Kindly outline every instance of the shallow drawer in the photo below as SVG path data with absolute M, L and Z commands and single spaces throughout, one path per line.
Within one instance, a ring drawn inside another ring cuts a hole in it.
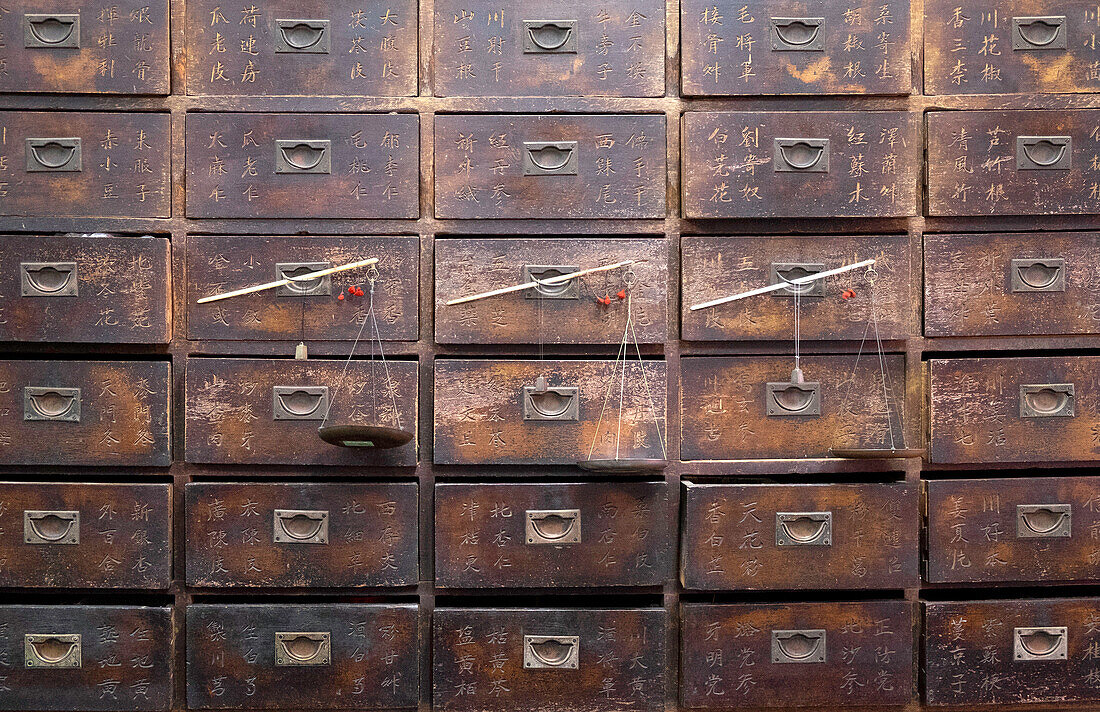
M 306 6 L 292 0 L 266 0 L 261 7 L 246 4 L 240 10 L 227 8 L 220 0 L 192 0 L 187 3 L 185 43 L 187 94 L 246 95 L 358 95 L 411 96 L 417 94 L 417 5 L 415 0 L 398 0 L 367 10 L 355 0 L 315 0 Z
M 753 0 L 745 4 L 723 6 L 701 0 L 684 0 L 681 4 L 682 90 L 685 95 L 822 94 L 908 94 L 911 86 L 910 54 L 910 8 L 908 0 L 886 3 L 870 0 L 849 4 L 832 3 L 821 0 L 791 4 L 780 0 Z
M 172 609 L 128 606 L 14 606 L 0 606 L 0 654 L 6 662 L 0 699 L 0 710 L 87 710 L 91 712 L 158 712 L 170 709 L 172 696 L 173 634 Z
M 187 361 L 186 382 L 185 451 L 188 462 L 207 463 L 388 466 L 413 466 L 417 460 L 417 438 L 399 448 L 339 447 L 321 440 L 317 432 L 328 412 L 327 425 L 375 425 L 417 431 L 417 362 L 387 360 L 387 371 L 378 360 L 327 360 L 191 358 Z
M 682 328 L 684 340 L 704 341 L 785 340 L 793 336 L 795 296 L 800 296 L 801 338 L 809 340 L 861 339 L 872 318 L 872 289 L 880 336 L 884 339 L 905 339 L 910 335 L 915 318 L 914 299 L 919 288 L 914 283 L 906 235 L 845 237 L 682 237 Z M 756 298 L 691 312 L 690 306 L 865 260 L 876 259 L 874 281 L 865 269 L 844 273 L 799 287 L 795 286 Z M 855 290 L 855 297 L 845 299 L 842 295 L 848 289 Z
M 664 710 L 668 664 L 666 646 L 668 615 L 663 609 L 566 609 L 436 608 L 433 623 L 433 707 L 443 710 L 490 712 L 506 712 L 520 708 L 559 712 L 581 709 L 599 712 L 626 709 L 649 711 Z
M 681 702 L 684 707 L 699 709 L 728 709 L 732 707 L 804 707 L 891 706 L 908 704 L 914 696 L 915 651 L 911 603 L 902 600 L 829 603 L 682 605 Z
M 916 214 L 916 190 L 920 169 L 919 113 L 872 112 L 686 112 L 682 120 L 683 177 L 682 198 L 685 218 L 832 217 L 902 217 Z
M 713 485 L 685 483 L 682 522 L 681 571 L 684 588 L 710 590 L 899 589 L 918 585 L 919 513 L 915 486 L 904 484 L 812 485 Z
M 0 341 L 132 343 L 167 343 L 170 339 L 170 285 L 169 242 L 167 238 L 13 236 L 0 236 L 0 263 L 6 266 L 0 277 Z
M 890 417 L 886 412 L 880 367 L 875 356 L 858 358 L 854 355 L 803 356 L 801 360 L 805 383 L 795 388 L 790 383 L 793 361 L 790 356 L 698 357 L 681 360 L 681 457 L 685 460 L 713 460 L 827 457 L 831 448 L 877 448 L 902 447 L 903 424 L 906 447 L 916 440 L 914 425 L 907 416 L 902 388 L 906 381 L 903 355 L 887 354 L 884 361 L 890 388 Z
M 373 587 L 415 585 L 418 579 L 417 543 L 418 519 L 416 482 L 376 484 L 268 484 L 190 483 L 185 486 L 187 543 L 187 583 L 199 587 Z
M 41 92 L 105 94 L 148 94 L 165 95 L 170 92 L 169 17 L 169 0 L 116 0 L 106 7 L 88 6 L 82 9 L 79 2 L 57 2 L 41 0 L 11 0 L 0 15 L 0 36 L 5 38 L 0 55 L 0 92 Z
M 418 293 L 419 241 L 418 237 L 187 236 L 188 312 L 188 335 L 189 339 L 249 341 L 262 340 L 355 340 L 369 307 L 368 299 L 348 296 L 347 287 L 354 284 L 369 292 L 368 269 L 358 269 L 283 288 L 200 305 L 196 303 L 199 298 L 311 271 L 316 271 L 372 257 L 380 258 L 374 298 L 378 329 L 383 341 L 416 341 L 418 334 Z M 368 323 L 363 334 L 368 339 L 372 327 Z M 341 302 L 336 298 L 342 293 L 346 299 Z
M 416 114 L 305 114 L 189 113 L 186 120 L 187 216 L 194 218 L 417 218 L 419 213 L 419 120 Z
M 0 174 L 0 215 L 12 216 L 77 217 L 170 217 L 170 119 L 167 113 L 125 113 L 0 111 L 0 160 L 8 168 Z
M 419 682 L 417 611 L 416 605 L 313 604 L 231 605 L 196 604 L 187 607 L 187 706 L 192 709 L 347 709 L 416 708 Z
M 925 700 L 928 705 L 952 705 L 1095 702 L 1100 699 L 1100 692 L 1095 684 L 1097 649 L 1100 644 L 1100 598 L 1012 600 L 924 603 L 925 637 L 924 642 Z
M 434 457 L 436 464 L 575 464 L 579 459 L 615 457 L 617 435 L 621 458 L 665 458 L 653 410 L 664 434 L 666 391 L 666 367 L 663 361 L 628 362 L 624 371 L 621 361 L 547 361 L 439 359 L 435 361 L 434 416 Z M 618 397 L 621 379 L 624 384 L 621 429 L 618 402 L 603 409 L 610 384 Z M 540 392 L 538 378 L 546 378 L 546 392 Z
M 659 0 L 610 0 L 597 8 L 580 0 L 527 0 L 510 4 L 506 12 L 489 0 L 441 0 L 435 4 L 434 41 L 436 49 L 435 86 L 436 96 L 660 96 L 664 94 L 665 5 Z
M 445 588 L 547 587 L 658 586 L 671 579 L 674 548 L 667 484 L 657 483 L 493 484 L 437 484 L 435 491 L 435 585 Z
M 437 115 L 435 119 L 435 187 L 436 217 L 450 219 L 496 218 L 663 218 L 666 213 L 665 115 L 466 115 Z
M 1100 333 L 1100 235 L 1092 233 L 999 233 L 978 234 L 926 235 L 924 239 L 925 280 L 925 331 L 928 336 L 1063 335 Z
M 616 296 L 626 288 L 627 269 L 621 269 L 590 274 L 570 281 L 447 307 L 446 302 L 452 299 L 622 261 L 634 260 L 638 263 L 630 266 L 636 283 L 630 291 L 635 323 L 635 334 L 639 343 L 663 343 L 667 334 L 667 243 L 665 239 L 569 238 L 506 238 L 498 239 L 448 239 L 435 241 L 436 281 L 436 340 L 440 343 L 561 343 L 573 344 L 621 342 L 626 315 L 625 303 Z M 597 301 L 606 296 L 612 300 L 609 305 Z
M 1100 365 L 1100 357 L 1074 357 L 995 358 L 936 360 L 930 361 L 930 457 L 936 463 L 971 463 L 1089 461 L 1100 460 L 1100 397 L 1095 376 Z
M 170 464 L 169 406 L 170 363 L 154 361 L 10 361 L 0 361 L 0 464 L 20 465 L 166 466 Z

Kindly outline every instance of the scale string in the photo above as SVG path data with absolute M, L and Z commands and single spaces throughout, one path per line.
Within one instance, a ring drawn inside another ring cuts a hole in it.
M 591 460 L 597 442 L 601 431 L 602 423 L 614 382 L 614 369 L 613 367 L 605 393 L 604 401 L 593 437 L 588 456 L 588 460 Z M 619 345 L 616 356 L 616 363 L 625 357 L 627 340 L 627 324 L 624 328 L 623 336 Z M 621 406 L 620 408 L 620 423 L 621 421 Z
M 393 414 L 393 421 L 396 428 L 401 429 L 401 422 L 396 400 L 396 393 L 385 356 L 376 315 L 374 301 L 375 283 L 376 279 L 372 276 L 367 276 L 370 283 L 370 300 L 368 313 L 372 322 L 372 326 L 386 380 L 386 387 L 389 392 Z M 374 342 L 372 341 L 371 361 L 372 365 L 372 390 L 376 402 L 377 388 L 376 381 L 374 381 Z M 377 406 L 375 406 L 375 411 L 376 418 L 378 413 Z
M 343 387 L 347 371 L 361 337 L 368 321 L 369 312 L 363 319 L 359 330 L 347 357 L 345 361 L 337 387 L 330 400 L 329 407 L 318 429 L 323 428 L 328 419 L 337 396 Z M 372 268 L 377 274 L 377 270 L 372 266 Z
M 664 436 L 662 432 L 654 401 L 652 392 L 649 385 L 644 362 L 643 362 L 632 318 L 630 325 L 631 334 L 638 360 L 643 382 L 659 443 L 661 447 L 662 458 L 667 460 L 667 453 Z
M 891 448 L 896 450 L 893 432 L 893 420 L 888 391 L 888 376 L 878 328 L 874 283 L 875 271 L 872 267 L 868 269 L 871 306 L 871 318 L 866 324 L 853 367 L 842 402 L 842 408 L 847 411 L 852 386 L 854 385 L 857 370 L 868 335 L 873 326 L 880 369 L 883 380 L 883 389 Z M 904 433 L 902 433 L 902 441 L 904 446 Z

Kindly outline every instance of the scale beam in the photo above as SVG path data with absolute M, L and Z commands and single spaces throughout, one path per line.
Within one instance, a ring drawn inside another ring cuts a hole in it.
M 271 289 L 281 287 L 294 282 L 309 281 L 332 274 L 376 264 L 379 262 L 379 258 L 370 258 L 297 276 L 274 281 L 202 298 L 196 301 L 199 305 Z
M 521 291 L 543 285 L 553 285 L 567 282 L 572 279 L 594 273 L 622 268 L 636 263 L 636 260 L 626 260 L 611 264 L 590 268 L 538 281 L 533 281 L 454 299 L 446 302 L 446 307 L 470 302 L 490 297 Z
M 874 264 L 876 259 L 869 259 L 863 261 L 799 278 L 785 281 L 772 285 L 755 289 L 691 306 L 689 311 L 695 311 L 716 306 L 750 297 L 781 290 L 793 285 L 801 285 Z

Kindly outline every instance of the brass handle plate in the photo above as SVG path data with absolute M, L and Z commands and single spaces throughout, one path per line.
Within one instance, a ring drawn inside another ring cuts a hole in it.
M 39 545 L 76 545 L 80 543 L 80 511 L 64 510 L 24 510 L 24 543 Z
M 1024 384 L 1020 386 L 1020 417 L 1028 418 L 1033 417 L 1075 417 L 1075 388 L 1073 383 L 1067 384 Z
M 24 421 L 80 422 L 81 414 L 81 389 L 64 387 L 60 388 L 27 386 L 24 389 Z
M 273 386 L 273 420 L 299 420 L 316 421 L 324 419 L 329 407 L 329 392 L 327 386 Z
M 524 635 L 524 669 L 579 669 L 579 636 L 562 636 Z
M 330 20 L 308 19 L 275 19 L 276 31 L 274 35 L 274 53 L 319 54 L 330 54 L 331 42 L 331 36 L 329 30 Z
M 829 173 L 830 139 L 826 138 L 774 138 L 773 143 L 773 164 L 775 172 Z
M 788 381 L 783 382 L 770 382 L 766 384 L 766 414 L 770 417 L 812 417 L 821 415 L 820 382 L 804 382 L 796 384 Z
M 1067 627 L 1017 627 L 1013 629 L 1013 640 L 1014 658 L 1018 661 L 1030 661 L 1063 660 L 1067 659 L 1068 649 L 1068 636 Z
M 1072 156 L 1072 136 L 1017 136 L 1016 170 L 1071 170 Z
M 280 139 L 275 141 L 275 174 L 331 174 L 331 140 Z
M 523 20 L 521 26 L 523 34 L 522 43 L 523 53 L 562 54 L 569 53 L 574 54 L 578 52 L 577 29 L 578 20 Z
M 1013 50 L 1067 50 L 1066 16 L 1021 16 L 1012 18 L 1012 27 L 1011 31 Z
M 26 138 L 24 142 L 25 148 L 25 163 L 27 172 L 80 172 L 82 168 L 82 142 L 80 137 L 58 137 L 54 138 Z
M 23 19 L 24 48 L 50 49 L 80 48 L 80 13 L 53 14 L 25 13 Z
M 546 285 L 540 284 L 532 289 L 524 290 L 525 299 L 542 299 L 575 300 L 580 299 L 580 279 L 575 277 L 567 281 Z M 524 265 L 521 277 L 522 283 L 545 280 L 579 271 L 579 267 L 572 265 Z
M 283 297 L 331 296 L 332 292 L 331 274 L 305 281 L 293 281 L 276 289 L 276 296 Z M 287 262 L 276 264 L 275 281 L 303 275 L 331 268 L 331 262 Z
M 1011 292 L 1015 293 L 1028 292 L 1065 292 L 1065 258 L 1043 258 L 1041 259 L 1012 259 L 1010 264 L 1011 274 Z
M 20 262 L 20 271 L 21 293 L 22 297 L 79 297 L 79 282 L 76 261 L 60 261 L 58 262 Z
M 24 638 L 25 668 L 82 668 L 81 634 L 25 634 Z
M 819 512 L 776 512 L 776 546 L 831 546 L 832 540 L 832 512 L 826 511 Z
M 523 420 L 569 422 L 575 422 L 579 420 L 579 389 L 575 387 L 550 387 L 541 392 L 536 386 L 523 386 Z
M 1072 504 L 1023 504 L 1016 507 L 1017 523 L 1017 538 L 1070 538 L 1072 533 Z
M 771 630 L 771 640 L 772 662 L 782 664 L 826 663 L 826 631 L 822 629 L 801 629 L 799 630 Z
M 770 22 L 771 51 L 824 51 L 825 45 L 824 17 L 771 17 Z
M 769 273 L 769 285 L 785 283 L 825 271 L 825 264 L 818 263 L 772 262 L 770 266 Z M 788 284 L 787 288 L 772 292 L 777 296 L 784 297 L 821 298 L 825 296 L 825 280 L 819 279 L 807 283 L 799 284 Z
M 575 544 L 581 542 L 581 514 L 579 509 L 561 509 L 559 510 L 526 510 L 525 515 L 525 523 L 526 543 L 530 545 L 554 545 Z
M 524 176 L 578 175 L 578 141 L 527 141 L 523 142 L 522 163 Z
M 327 632 L 275 632 L 274 636 L 275 650 L 275 666 L 328 666 L 331 662 L 331 633 Z
M 326 510 L 301 510 L 275 509 L 273 516 L 273 540 L 277 543 L 310 544 L 328 544 L 330 513 Z

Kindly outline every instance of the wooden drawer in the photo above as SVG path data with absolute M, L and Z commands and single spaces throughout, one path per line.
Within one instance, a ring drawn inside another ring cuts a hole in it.
M 639 263 L 631 266 L 638 283 L 631 291 L 637 340 L 641 343 L 663 343 L 667 336 L 667 240 L 659 239 L 585 238 L 562 238 L 443 239 L 435 241 L 436 285 L 436 342 L 441 343 L 521 343 L 612 344 L 621 342 L 625 317 L 625 303 L 615 297 L 625 286 L 626 269 L 590 274 L 565 283 L 453 306 L 445 306 L 452 299 L 531 281 L 532 276 L 543 279 L 604 264 L 634 259 Z M 609 306 L 596 300 L 609 295 L 613 301 Z
M 170 363 L 161 361 L 30 361 L 0 360 L 0 464 L 15 465 L 167 466 L 171 463 L 169 425 Z
M 1095 684 L 1097 651 L 1100 641 L 1100 598 L 1071 598 L 1066 599 L 1010 600 L 925 603 L 924 676 L 925 700 L 928 705 L 960 705 L 1038 703 L 1048 702 L 1062 704 L 1100 701 L 1100 691 Z
M 790 382 L 792 366 L 791 356 L 691 357 L 681 360 L 681 457 L 685 460 L 713 460 L 827 457 L 831 448 L 890 448 L 892 430 L 896 447 L 901 447 L 899 411 L 906 426 L 905 439 L 909 448 L 916 439 L 904 402 L 902 386 L 906 381 L 903 355 L 887 353 L 885 360 L 891 392 L 891 419 L 885 411 L 879 364 L 874 356 L 858 359 L 853 355 L 803 356 L 801 362 L 807 384 L 796 393 L 781 384 Z
M 668 615 L 663 609 L 568 609 L 436 608 L 433 623 L 433 707 L 442 710 L 489 712 L 509 712 L 518 708 L 560 712 L 582 709 L 597 712 L 627 709 L 651 712 L 664 709 L 668 665 L 666 646 Z
M 686 112 L 682 120 L 682 201 L 685 218 L 826 217 L 902 217 L 916 214 L 920 164 L 919 113 L 870 111 L 866 112 Z
M 193 218 L 418 218 L 419 211 L 419 120 L 417 114 L 309 114 L 189 113 L 186 120 L 187 216 Z
M 435 4 L 434 34 L 435 56 L 435 90 L 437 96 L 659 96 L 664 95 L 665 5 L 659 0 L 611 0 L 597 8 L 580 0 L 528 0 L 511 4 L 506 12 L 489 0 L 441 0 Z
M 905 339 L 914 331 L 916 291 L 907 235 L 889 236 L 829 237 L 682 237 L 682 290 L 681 305 L 682 330 L 684 340 L 711 341 L 787 340 L 793 335 L 796 291 L 778 291 L 754 300 L 740 301 L 692 312 L 692 305 L 806 275 L 869 259 L 876 259 L 875 304 L 882 339 Z M 801 337 L 808 340 L 861 339 L 871 318 L 871 289 L 865 269 L 837 275 L 801 289 Z M 843 300 L 841 293 L 852 287 L 857 297 Z
M 746 4 L 720 6 L 701 0 L 681 1 L 682 91 L 686 95 L 863 94 L 908 94 L 911 86 L 910 54 L 910 10 L 909 1 L 887 3 L 871 0 L 850 4 L 833 3 L 821 0 L 792 3 L 781 0 L 752 0 Z
M 272 484 L 190 483 L 185 486 L 187 543 L 187 584 L 198 587 L 289 587 L 312 588 L 373 587 L 415 585 L 418 580 L 417 542 L 418 536 L 417 483 Z
M 498 218 L 663 218 L 666 213 L 666 172 L 665 119 L 664 115 L 452 115 L 435 116 L 435 187 L 436 217 L 450 219 Z
M 0 117 L 0 192 L 0 216 L 86 217 L 170 217 L 170 118 L 168 113 L 123 113 L 2 111 Z
M 417 92 L 417 3 L 413 0 L 397 0 L 367 11 L 355 0 L 315 0 L 306 6 L 292 0 L 267 0 L 262 7 L 244 5 L 242 10 L 228 9 L 220 0 L 192 0 L 187 3 L 185 43 L 187 94 L 248 95 L 357 95 L 414 96 Z
M 187 706 L 192 709 L 385 709 L 416 708 L 419 682 L 417 611 L 416 605 L 372 604 L 264 604 L 226 605 L 198 604 L 187 607 Z
M 598 442 L 593 457 L 613 457 L 617 431 L 623 458 L 664 458 L 650 406 L 650 394 L 664 434 L 667 369 L 662 361 L 627 362 L 623 382 L 631 387 L 625 389 L 621 433 L 618 428 L 618 404 L 609 407 L 600 420 L 610 378 L 615 378 L 615 395 L 623 368 L 614 361 L 435 360 L 434 415 L 434 461 L 438 464 L 570 464 L 588 458 L 594 439 Z M 549 390 L 544 394 L 534 393 L 537 378 L 545 376 Z
M 168 608 L 87 605 L 73 606 L 40 606 L 0 605 L 0 655 L 6 662 L 0 705 L 2 710 L 51 711 L 86 710 L 90 712 L 162 712 L 170 709 L 172 694 L 173 637 L 172 610 Z
M 435 490 L 435 585 L 446 588 L 654 586 L 659 586 L 671 579 L 674 551 L 673 513 L 670 508 L 666 483 L 592 483 L 558 484 L 437 484 Z
M 317 432 L 326 411 L 330 413 L 328 424 L 381 424 L 392 427 L 396 419 L 402 428 L 417 431 L 417 362 L 387 360 L 389 382 L 380 361 L 353 360 L 344 372 L 346 360 L 243 359 L 190 358 L 186 366 L 185 460 L 197 463 L 380 466 L 414 466 L 417 460 L 417 439 L 404 446 L 390 449 L 336 447 L 321 440 Z
M 928 336 L 991 336 L 1091 334 L 1100 332 L 1100 236 L 1094 233 L 999 233 L 978 234 L 925 235 L 924 240 L 925 282 L 925 331 Z
M 1023 0 L 997 0 L 983 3 L 948 0 L 931 0 L 925 4 L 924 84 L 925 94 L 983 94 L 1095 92 L 1100 90 L 1100 76 L 1092 65 L 1098 58 L 1091 47 L 1097 22 L 1096 5 L 1080 0 L 1056 3 L 1030 3 Z
M 915 486 L 904 484 L 802 485 L 742 485 L 685 483 L 682 519 L 681 571 L 684 588 L 710 590 L 899 589 L 919 585 L 919 513 Z
M 156 237 L 57 237 L 0 235 L 0 264 L 7 266 L 0 274 L 0 341 L 132 343 L 166 344 L 171 338 L 169 239 Z
M 1096 150 L 1096 141 L 1090 133 L 1100 120 L 1100 110 L 1028 111 L 937 111 L 928 113 L 928 214 L 934 216 L 999 215 L 1094 214 L 1100 205 L 1100 190 L 1091 176 L 1091 160 Z
M 930 457 L 936 463 L 993 463 L 1016 462 L 1093 461 L 1100 459 L 1100 397 L 1096 375 L 1100 366 L 1100 357 L 1058 357 L 994 358 L 935 360 L 930 361 Z
M 295 340 L 303 337 L 307 340 L 355 340 L 368 310 L 368 299 L 350 297 L 339 303 L 337 297 L 354 284 L 368 291 L 367 269 L 359 269 L 316 280 L 296 290 L 278 289 L 201 305 L 196 303 L 199 298 L 263 282 L 284 278 L 287 273 L 322 269 L 377 256 L 379 274 L 375 289 L 375 308 L 381 339 L 389 341 L 416 341 L 418 334 L 419 239 L 415 237 L 193 236 L 187 237 L 188 313 L 188 338 L 199 340 Z M 371 327 L 368 323 L 363 338 L 370 338 Z
M 79 2 L 59 2 L 44 0 L 12 0 L 6 4 L 4 13 L 0 14 L 0 35 L 6 39 L 0 50 L 0 92 L 27 92 L 166 95 L 170 92 L 169 17 L 169 0 L 116 0 L 106 7 L 82 6 Z
M 688 709 L 719 709 L 774 707 L 818 707 L 838 709 L 854 706 L 899 706 L 909 703 L 914 696 L 915 651 L 911 602 L 899 600 L 831 603 L 749 604 L 688 604 L 681 606 L 681 704 Z

